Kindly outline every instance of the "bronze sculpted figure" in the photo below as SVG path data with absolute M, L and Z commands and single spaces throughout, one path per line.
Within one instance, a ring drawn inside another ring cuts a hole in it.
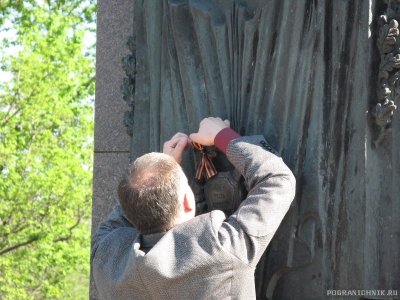
M 257 298 L 264 299 L 319 299 L 328 297 L 325 291 L 339 289 L 400 289 L 400 270 L 392 264 L 398 261 L 400 223 L 391 221 L 400 219 L 399 203 L 400 157 L 397 150 L 400 146 L 399 125 L 397 112 L 399 57 L 398 0 L 366 1 L 362 0 L 346 1 L 308 0 L 295 1 L 269 0 L 262 1 L 134 0 L 134 35 L 128 42 L 131 53 L 123 60 L 127 75 L 122 90 L 131 110 L 124 115 L 128 131 L 132 137 L 131 160 L 151 151 L 160 151 L 162 142 L 180 130 L 194 131 L 201 118 L 211 115 L 231 119 L 233 129 L 243 135 L 264 134 L 297 177 L 296 198 L 282 224 L 260 262 L 256 270 Z M 192 174 L 192 188 L 204 200 L 204 182 L 198 183 L 194 178 L 199 160 L 193 151 L 184 157 L 183 166 L 187 174 Z M 224 178 L 236 176 L 221 156 L 216 161 L 217 172 L 227 172 Z M 203 201 L 198 201 L 199 210 L 206 209 Z M 208 207 L 219 201 L 208 199 Z

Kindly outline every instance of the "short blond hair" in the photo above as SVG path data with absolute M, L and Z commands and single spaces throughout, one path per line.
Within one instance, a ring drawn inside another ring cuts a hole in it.
M 121 207 L 127 219 L 143 234 L 149 234 L 159 232 L 167 231 L 174 226 L 174 222 L 182 207 L 181 199 L 183 190 L 182 183 L 187 180 L 179 164 L 171 157 L 165 154 L 153 152 L 140 157 L 133 162 L 130 169 L 123 178 L 120 183 L 118 189 L 118 196 Z

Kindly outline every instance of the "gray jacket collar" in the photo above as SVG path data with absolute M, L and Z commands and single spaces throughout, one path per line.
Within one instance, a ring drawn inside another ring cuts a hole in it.
M 167 232 L 160 232 L 158 233 L 150 234 L 141 236 L 141 245 L 140 249 L 146 253 L 163 237 L 166 233 Z

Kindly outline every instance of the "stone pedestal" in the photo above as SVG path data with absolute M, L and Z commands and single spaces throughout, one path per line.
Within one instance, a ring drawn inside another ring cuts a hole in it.
M 122 121 L 124 113 L 129 107 L 122 100 L 120 89 L 124 75 L 121 60 L 129 51 L 126 45 L 127 40 L 133 33 L 133 2 L 129 0 L 98 0 L 98 7 L 96 62 L 96 87 L 95 110 L 95 142 L 93 196 L 92 223 L 92 233 L 96 230 L 100 222 L 108 216 L 117 201 L 117 186 L 123 173 L 127 168 L 129 163 L 130 139 L 126 132 Z M 90 288 L 90 299 L 100 299 L 92 282 Z

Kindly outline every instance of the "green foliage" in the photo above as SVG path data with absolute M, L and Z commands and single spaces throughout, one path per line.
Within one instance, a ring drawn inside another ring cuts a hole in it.
M 88 299 L 92 164 L 93 138 L 94 54 L 94 45 L 89 48 L 85 45 L 86 33 L 94 31 L 96 6 L 94 0 L 83 1 L 77 0 L 0 0 L 0 31 L 3 37 L 0 60 L 1 69 L 0 74 L 0 299 Z

